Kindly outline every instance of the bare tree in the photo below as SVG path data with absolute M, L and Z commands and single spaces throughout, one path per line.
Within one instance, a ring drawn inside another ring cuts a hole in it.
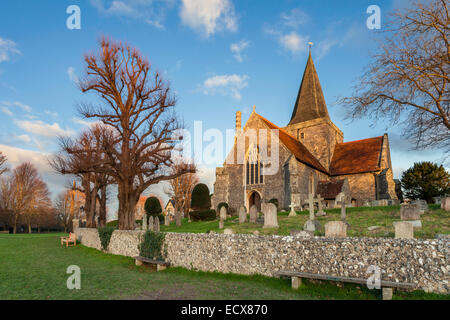
M 8 168 L 6 166 L 7 159 L 6 156 L 3 155 L 1 151 L 0 152 L 0 176 L 7 171 L 8 171 Z
M 134 229 L 134 210 L 140 196 L 148 187 L 161 181 L 170 180 L 183 173 L 188 172 L 188 167 L 174 175 L 168 170 L 172 164 L 171 155 L 177 141 L 173 138 L 175 133 L 181 126 L 172 111 L 175 104 L 175 99 L 171 93 L 169 85 L 163 80 L 158 72 L 152 70 L 148 61 L 142 57 L 137 50 L 121 43 L 114 42 L 103 38 L 100 42 L 101 49 L 98 55 L 86 55 L 84 60 L 86 64 L 86 74 L 79 84 L 82 92 L 94 92 L 104 101 L 104 106 L 81 105 L 78 110 L 84 118 L 96 118 L 115 130 L 115 140 L 103 144 L 106 157 L 102 163 L 101 168 L 94 168 L 95 172 L 105 172 L 113 178 L 118 187 L 119 207 L 118 211 L 119 229 L 126 230 Z
M 367 71 L 361 78 L 355 88 L 353 96 L 339 99 L 340 103 L 349 108 L 348 116 L 354 119 L 369 116 L 376 120 L 380 118 L 386 118 L 391 120 L 393 124 L 403 121 L 405 126 L 404 135 L 414 143 L 417 149 L 429 147 L 446 147 L 446 153 L 450 151 L 449 77 L 450 69 L 450 48 L 449 43 L 450 27 L 448 0 L 433 0 L 425 4 L 417 2 L 403 12 L 394 12 L 385 27 L 385 39 L 380 42 L 380 50 L 373 57 L 373 62 L 368 66 Z
M 171 173 L 176 176 L 178 172 L 183 172 L 187 166 L 192 172 L 186 173 L 179 175 L 175 178 L 170 180 L 168 189 L 164 191 L 168 196 L 174 200 L 175 204 L 175 211 L 177 227 L 181 225 L 181 212 L 184 212 L 189 217 L 190 206 L 192 190 L 199 181 L 198 177 L 196 173 L 196 168 L 195 164 L 190 163 L 182 159 L 175 161 L 171 169 Z
M 60 221 L 64 228 L 64 232 L 67 232 L 69 230 L 76 212 L 80 209 L 80 201 L 75 201 L 74 196 L 74 190 L 67 190 L 62 192 L 57 196 L 54 207 L 57 213 L 58 220 Z

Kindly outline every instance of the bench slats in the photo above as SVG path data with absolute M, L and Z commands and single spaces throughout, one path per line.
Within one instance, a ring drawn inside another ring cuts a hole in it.
M 169 266 L 169 263 L 164 261 L 159 260 L 155 260 L 144 257 L 138 256 L 134 258 L 139 261 L 151 264 L 163 265 L 164 266 Z
M 317 274 L 301 272 L 291 271 L 280 271 L 275 274 L 278 276 L 294 277 L 314 279 L 321 280 L 326 280 L 340 282 L 344 282 L 360 284 L 366 284 L 368 279 L 351 278 L 349 277 L 333 276 Z M 381 280 L 381 287 L 385 287 L 409 289 L 415 288 L 417 286 L 413 283 L 401 283 Z

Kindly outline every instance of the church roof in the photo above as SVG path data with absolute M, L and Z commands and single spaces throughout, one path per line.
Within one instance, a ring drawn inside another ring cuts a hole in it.
M 329 173 L 327 171 L 313 155 L 309 151 L 304 145 L 292 136 L 287 132 L 274 124 L 268 120 L 256 113 L 255 114 L 271 129 L 279 129 L 279 138 L 282 142 L 296 158 L 297 160 L 325 173 Z
M 310 51 L 307 64 L 303 76 L 301 84 L 295 104 L 291 119 L 289 125 L 319 118 L 329 118 L 328 112 L 322 89 L 320 83 Z
M 320 195 L 322 197 L 326 200 L 333 199 L 335 199 L 339 193 L 341 193 L 343 188 L 344 182 L 345 180 L 341 179 L 343 180 L 329 181 L 319 181 L 318 184 L 317 188 L 316 195 Z
M 380 169 L 380 163 L 383 141 L 383 136 L 378 137 L 338 144 L 337 143 L 330 166 L 330 175 L 334 176 L 339 175 L 360 173 L 373 172 Z

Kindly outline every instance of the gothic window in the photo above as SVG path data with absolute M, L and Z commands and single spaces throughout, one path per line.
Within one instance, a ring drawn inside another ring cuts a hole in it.
M 246 161 L 246 184 L 249 185 L 259 184 L 263 183 L 263 165 L 261 164 L 259 152 L 257 147 L 251 145 L 249 149 L 248 155 Z

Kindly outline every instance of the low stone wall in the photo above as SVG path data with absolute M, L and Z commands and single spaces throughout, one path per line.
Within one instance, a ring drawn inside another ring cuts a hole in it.
M 210 234 L 166 233 L 165 242 L 167 246 L 167 260 L 174 266 L 205 271 L 216 271 L 224 273 L 273 275 L 280 270 L 290 270 L 348 277 L 367 278 L 371 275 L 366 273 L 368 266 L 373 265 L 382 268 L 382 280 L 416 283 L 419 288 L 428 292 L 450 293 L 449 286 L 450 266 L 448 262 L 450 239 L 424 240 L 414 239 L 410 240 L 378 238 L 348 238 L 340 239 L 320 237 L 308 238 L 296 238 L 289 236 L 261 236 L 237 234 L 232 235 Z M 109 253 L 134 257 L 139 254 L 138 247 L 142 231 L 117 231 L 112 235 L 108 250 Z M 94 229 L 78 229 L 83 245 L 99 249 L 98 232 Z

